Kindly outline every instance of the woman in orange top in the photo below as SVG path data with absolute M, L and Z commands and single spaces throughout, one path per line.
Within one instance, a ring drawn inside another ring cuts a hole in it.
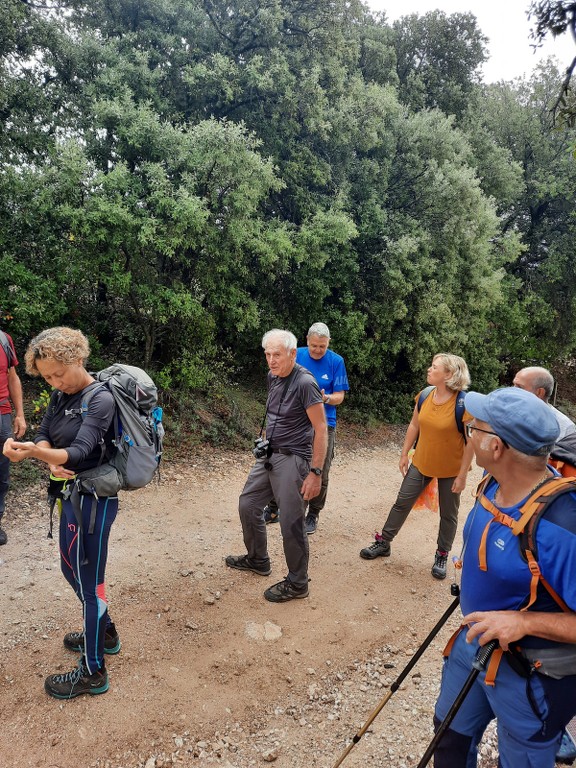
M 365 559 L 374 559 L 380 556 L 388 557 L 391 552 L 390 543 L 402 527 L 417 499 L 432 479 L 437 478 L 439 495 L 440 521 L 436 553 L 432 573 L 436 579 L 446 578 L 446 562 L 456 534 L 461 491 L 464 489 L 473 454 L 472 444 L 466 444 L 464 436 L 458 429 L 455 413 L 456 403 L 459 392 L 466 390 L 471 382 L 466 362 L 460 357 L 450 354 L 440 353 L 435 355 L 427 373 L 428 384 L 434 387 L 419 409 L 417 405 L 420 393 L 415 397 L 416 403 L 403 445 L 399 466 L 404 478 L 396 500 L 389 514 L 381 534 L 376 534 L 376 542 L 361 550 L 360 556 Z M 409 458 L 409 452 L 417 441 L 411 464 Z M 471 420 L 470 416 L 465 411 L 463 421 Z

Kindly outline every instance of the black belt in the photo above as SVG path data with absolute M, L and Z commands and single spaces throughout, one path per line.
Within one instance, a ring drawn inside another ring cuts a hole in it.
M 273 448 L 271 453 L 275 453 L 289 456 L 293 454 L 291 450 L 283 448 Z

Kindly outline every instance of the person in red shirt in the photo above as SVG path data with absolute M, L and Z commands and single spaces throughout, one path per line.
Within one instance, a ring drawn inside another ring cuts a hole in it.
M 0 545 L 7 544 L 7 535 L 2 526 L 2 520 L 5 509 L 5 499 L 9 489 L 10 475 L 10 461 L 4 456 L 2 452 L 6 439 L 14 435 L 18 438 L 23 436 L 26 430 L 26 424 L 23 407 L 22 385 L 16 370 L 18 362 L 13 342 L 9 335 L 0 330 Z M 14 409 L 15 415 L 12 423 L 12 408 Z

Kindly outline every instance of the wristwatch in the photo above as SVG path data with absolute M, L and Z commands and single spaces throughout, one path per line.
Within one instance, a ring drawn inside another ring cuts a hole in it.
M 310 472 L 314 473 L 315 475 L 320 476 L 322 475 L 322 469 L 317 467 L 311 467 L 310 470 Z

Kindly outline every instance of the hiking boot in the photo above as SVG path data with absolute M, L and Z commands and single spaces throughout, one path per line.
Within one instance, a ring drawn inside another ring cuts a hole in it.
M 247 555 L 237 556 L 230 555 L 225 558 L 226 565 L 229 567 L 245 571 L 251 571 L 259 575 L 268 576 L 271 572 L 270 563 L 262 565 L 257 565 L 253 563 Z
M 58 699 L 69 699 L 85 694 L 95 695 L 103 693 L 107 691 L 109 687 L 108 675 L 105 666 L 98 670 L 92 674 L 89 673 L 85 663 L 84 657 L 81 657 L 77 667 L 70 672 L 63 674 L 57 674 L 48 676 L 45 680 L 45 689 L 48 694 Z
M 0 527 L 0 545 L 5 545 L 7 542 L 7 535 L 5 531 Z
M 306 585 L 302 588 L 296 588 L 287 577 L 286 579 L 273 585 L 264 592 L 264 596 L 267 601 L 280 603 L 295 599 L 307 598 L 309 594 L 308 586 Z
M 390 542 L 384 539 L 377 531 L 375 534 L 375 542 L 360 551 L 360 556 L 364 559 L 374 559 L 381 556 L 386 557 L 390 556 L 391 552 Z
M 305 520 L 305 527 L 307 535 L 311 535 L 315 533 L 317 529 L 318 523 L 318 517 L 314 515 L 309 513 Z
M 119 653 L 121 646 L 121 642 L 113 622 L 105 629 L 104 646 L 104 653 L 112 655 Z M 64 646 L 69 650 L 76 652 L 84 652 L 84 632 L 70 632 L 65 635 L 63 641 Z
M 576 757 L 576 746 L 570 735 L 565 731 L 564 731 L 559 749 L 556 755 L 556 762 L 561 764 L 572 765 Z
M 431 573 L 434 578 L 441 580 L 445 579 L 447 574 L 447 564 L 448 552 L 444 552 L 437 550 L 435 555 L 435 559 L 434 564 L 431 570 Z
M 275 523 L 279 523 L 279 509 L 278 511 L 271 509 L 268 505 L 264 507 L 263 513 L 264 515 L 264 520 L 266 524 Z

